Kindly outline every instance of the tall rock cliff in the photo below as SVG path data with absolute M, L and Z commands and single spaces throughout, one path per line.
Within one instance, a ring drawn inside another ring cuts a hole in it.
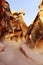
M 43 0 L 41 2 L 39 6 L 39 9 L 36 17 L 34 21 L 33 20 L 33 24 L 30 24 L 29 28 L 25 23 L 24 18 L 25 13 L 24 10 L 19 11 L 21 12 L 15 11 L 11 12 L 9 3 L 7 1 L 3 0 L 4 1 L 1 0 L 0 3 L 1 3 L 0 8 L 0 18 L 1 16 L 0 23 L 0 41 L 3 40 L 7 40 L 18 41 L 16 42 L 21 41 L 26 41 L 24 42 L 28 41 L 33 44 L 35 45 L 35 43 L 36 43 L 41 39 L 43 38 Z
M 2 2 L 0 1 L 2 8 L 0 8 L 0 14 L 1 16 L 0 17 L 2 17 L 0 20 L 0 37 L 2 37 L 2 40 L 4 39 L 5 40 L 13 40 L 18 41 L 18 39 L 23 40 L 25 40 L 25 42 L 28 38 L 28 28 L 24 21 L 24 14 L 25 14 L 23 10 L 22 10 L 19 12 L 15 11 L 12 15 L 12 12 L 11 12 L 9 3 L 7 1 L 3 0 Z M 3 5 L 1 4 L 4 3 Z M 4 11 L 3 12 L 3 10 L 4 10 Z M 1 15 L 1 13 L 2 13 L 2 14 Z M 3 16 L 3 14 L 4 14 L 4 15 Z M 0 39 L 0 40 L 1 40 L 1 39 Z
M 42 39 L 43 41 L 43 0 L 41 0 L 41 3 L 40 3 L 37 15 L 34 21 L 33 20 L 33 24 L 32 24 L 28 27 L 29 29 L 29 36 L 32 43 L 33 44 L 35 45 L 39 43 L 36 42 L 38 42 Z

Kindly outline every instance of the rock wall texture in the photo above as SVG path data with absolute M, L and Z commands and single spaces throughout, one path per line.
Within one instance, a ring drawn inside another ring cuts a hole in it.
M 0 0 L 0 39 L 1 43 L 3 41 L 16 41 L 16 42 L 20 41 L 24 43 L 24 42 L 28 42 L 27 43 L 31 45 L 29 46 L 33 46 L 33 47 L 37 45 L 40 40 L 43 39 L 43 0 L 42 0 L 40 6 L 39 4 L 39 9 L 36 17 L 34 21 L 33 20 L 33 24 L 29 24 L 31 25 L 28 27 L 25 22 L 24 20 L 24 16 L 25 14 L 24 10 L 19 11 L 21 12 L 15 11 L 11 12 L 9 3 L 7 1 L 3 0 L 4 1 Z

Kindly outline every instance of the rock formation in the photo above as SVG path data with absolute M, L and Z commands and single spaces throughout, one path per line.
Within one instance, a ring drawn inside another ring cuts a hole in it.
M 0 19 L 1 22 L 0 22 L 0 37 L 2 37 L 3 40 L 3 37 L 4 37 L 4 39 L 7 39 L 7 40 L 15 40 L 16 41 L 18 40 L 18 38 L 22 40 L 27 40 L 28 39 L 28 28 L 27 25 L 25 24 L 25 22 L 24 22 L 24 15 L 25 15 L 24 10 L 21 10 L 20 12 L 15 11 L 15 12 L 12 14 L 12 12 L 10 11 L 10 6 L 9 3 L 7 1 L 4 1 L 4 5 L 2 6 L 2 12 L 3 14 L 0 15 L 4 17 L 2 19 Z M 3 9 L 4 9 L 4 12 L 3 12 Z M 2 2 L 3 3 L 3 2 Z M 0 9 L 1 10 L 1 9 Z M 3 14 L 4 14 L 4 15 Z M 1 39 L 0 40 L 1 40 Z
M 36 43 L 41 39 L 43 38 L 43 0 L 42 0 L 41 5 L 40 3 L 38 13 L 34 21 L 33 20 L 33 24 L 32 24 L 28 27 L 29 29 L 30 41 L 31 39 L 32 44 L 37 45 L 34 43 Z
M 22 11 L 18 12 L 20 13 L 16 12 L 13 13 L 14 17 L 16 17 L 16 19 L 19 23 L 21 29 L 22 35 L 22 36 L 26 37 L 28 33 L 28 28 L 24 21 L 24 17 L 25 13 L 23 9 Z
M 1 7 L 0 12 L 0 17 L 1 19 L 4 15 L 4 11 L 3 7 L 5 2 L 5 0 L 0 0 L 0 9 Z
M 2 14 L 0 16 L 1 17 L 0 22 L 0 29 L 1 33 L 0 31 L 0 35 L 1 37 L 3 33 L 4 35 L 4 32 L 10 30 L 8 28 L 12 27 L 11 26 L 9 20 L 10 20 L 10 16 L 12 16 L 12 15 L 9 8 L 9 4 L 5 1 L 3 7 L 2 5 L 3 9 L 0 13 L 2 12 Z M 1 11 L 1 7 L 0 9 Z M 2 0 L 2 2 L 3 2 L 3 1 Z M 3 12 L 3 10 L 4 10 L 4 11 Z M 4 15 L 3 16 L 3 14 L 4 14 Z
M 40 5 L 39 6 L 39 10 L 37 15 L 34 21 L 33 20 L 33 25 L 32 23 L 29 27 L 25 24 L 24 17 L 25 13 L 24 10 L 19 11 L 21 12 L 15 11 L 11 12 L 9 3 L 8 2 L 4 0 L 3 2 L 1 1 L 0 1 L 2 8 L 0 8 L 0 14 L 2 18 L 0 20 L 0 37 L 2 37 L 0 40 L 2 39 L 3 41 L 3 39 L 6 40 L 12 40 L 19 41 L 17 40 L 25 41 L 29 41 L 30 42 L 31 40 L 32 44 L 35 43 L 43 37 L 43 0 L 42 1 Z M 5 4 L 2 4 L 3 3 Z M 1 13 L 2 13 L 2 14 L 1 15 Z M 4 15 L 3 16 L 3 14 L 4 14 Z

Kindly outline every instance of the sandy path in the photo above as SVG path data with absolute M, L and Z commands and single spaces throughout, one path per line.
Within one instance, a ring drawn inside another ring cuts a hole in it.
M 43 65 L 43 54 L 41 54 L 34 49 L 29 49 L 26 45 L 22 45 L 22 47 L 21 48 L 27 57 L 30 58 L 39 65 Z
M 36 63 L 29 58 L 29 59 L 21 52 L 19 48 L 11 46 L 5 46 L 7 47 L 3 50 L 5 51 L 0 52 L 0 65 L 37 65 L 37 63 Z

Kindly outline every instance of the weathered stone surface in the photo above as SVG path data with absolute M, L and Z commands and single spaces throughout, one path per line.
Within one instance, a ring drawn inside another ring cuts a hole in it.
M 0 0 L 0 20 L 2 18 L 4 14 L 4 10 L 3 7 L 5 3 L 5 0 Z
M 35 44 L 39 39 L 43 37 L 43 13 L 42 15 L 43 11 L 43 7 L 42 9 L 43 5 L 42 3 L 43 1 L 43 0 L 42 1 L 40 5 L 38 13 L 31 27 L 31 24 L 30 27 L 29 32 L 31 33 L 29 33 L 31 37 L 30 40 L 31 38 L 31 42 Z
M 4 37 L 4 40 L 6 38 L 10 40 L 12 39 L 13 40 L 14 39 L 14 40 L 19 37 L 19 38 L 23 38 L 24 37 L 25 40 L 27 40 L 28 39 L 28 28 L 27 25 L 25 24 L 25 22 L 24 22 L 24 15 L 25 13 L 24 13 L 24 10 L 22 10 L 19 12 L 16 11 L 12 14 L 12 12 L 10 11 L 10 6 L 9 3 L 7 1 L 4 1 L 4 5 L 2 6 L 2 9 L 4 9 L 4 12 L 3 12 L 4 14 L 2 19 L 0 19 L 0 35 L 3 38 Z M 8 33 L 6 34 L 6 33 Z M 14 35 L 12 36 L 12 35 Z M 7 37 L 6 36 L 7 36 Z M 15 39 L 14 38 L 15 38 Z

